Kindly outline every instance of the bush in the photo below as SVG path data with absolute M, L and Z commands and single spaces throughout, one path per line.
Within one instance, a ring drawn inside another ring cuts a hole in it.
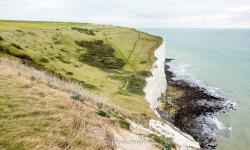
M 23 33 L 23 31 L 21 30 L 15 30 L 18 32 Z
M 18 49 L 22 50 L 23 48 L 17 44 L 13 43 L 11 43 L 11 47 L 12 46 Z
M 99 109 L 102 109 L 103 105 L 103 103 L 98 103 L 96 104 Z
M 9 49 L 5 46 L 0 44 L 0 52 L 3 53 L 9 53 Z
M 0 41 L 3 41 L 4 40 L 0 35 Z
M 89 29 L 86 29 L 75 27 L 70 28 L 73 30 L 79 31 L 77 32 L 84 33 L 90 35 L 95 35 L 94 31 Z
M 98 116 L 99 114 L 100 116 L 110 118 L 110 115 L 106 112 L 101 110 L 98 112 Z
M 43 58 L 40 59 L 40 62 L 47 63 L 50 61 L 48 59 L 43 57 Z
M 76 101 L 83 102 L 85 101 L 83 100 L 87 99 L 81 95 L 77 93 L 72 93 L 74 94 L 70 97 Z
M 70 64 L 71 62 L 67 60 L 66 59 L 63 55 L 59 54 L 59 55 L 54 58 L 56 58 L 60 60 L 62 62 L 66 64 Z
M 11 52 L 9 48 L 5 46 L 0 44 L 0 51 L 1 53 L 5 53 L 12 56 L 19 58 L 25 61 L 31 61 L 32 62 L 33 61 L 31 57 L 26 54 L 22 53 L 21 54 L 19 53 Z
M 174 148 L 175 146 L 175 144 L 171 141 L 173 140 L 168 139 L 163 136 L 159 136 L 155 134 L 150 134 L 149 137 L 151 138 L 157 143 L 165 150 L 171 150 L 173 146 Z
M 130 130 L 130 123 L 128 121 L 123 118 L 119 120 L 120 127 L 125 129 Z
M 76 41 L 76 44 L 87 49 L 86 53 L 82 54 L 79 59 L 80 61 L 96 67 L 98 67 L 102 69 L 122 69 L 125 64 L 125 62 L 121 59 L 116 57 L 115 55 L 115 51 L 111 46 L 104 44 L 102 40 L 97 40 L 95 41 Z
M 146 61 L 141 61 L 140 64 L 145 64 L 149 62 Z
M 142 76 L 147 77 L 151 76 L 153 74 L 149 71 L 139 71 L 141 72 L 137 72 L 137 74 Z
M 144 91 L 143 90 L 146 84 L 146 81 L 144 80 L 145 79 L 136 75 L 133 75 L 129 77 L 128 81 L 127 90 L 131 93 L 137 94 L 140 95 L 144 95 Z
M 67 75 L 73 75 L 73 72 L 66 72 Z
M 79 83 L 81 83 L 79 84 L 86 88 L 92 90 L 94 90 L 99 89 L 94 85 L 90 84 L 83 82 L 85 81 L 80 81 L 74 78 L 71 78 L 71 80 L 75 81 Z
M 59 40 L 55 40 L 54 43 L 55 44 L 61 44 L 63 43 Z
M 32 61 L 32 58 L 29 56 L 25 54 L 12 54 L 13 56 L 26 60 Z
M 35 77 L 33 76 L 31 76 L 31 80 L 34 81 L 35 79 Z

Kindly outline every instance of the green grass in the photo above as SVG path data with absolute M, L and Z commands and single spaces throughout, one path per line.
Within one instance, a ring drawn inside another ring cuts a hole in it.
M 0 149 L 15 150 L 24 150 L 37 149 L 41 150 L 52 149 L 66 149 L 70 145 L 70 149 L 82 149 L 83 147 L 87 149 L 102 149 L 102 145 L 96 143 L 102 143 L 103 135 L 98 132 L 104 130 L 103 126 L 99 126 L 104 124 L 107 125 L 103 118 L 99 117 L 96 113 L 95 105 L 89 101 L 87 102 L 81 103 L 83 97 L 78 94 L 73 94 L 71 97 L 70 94 L 48 86 L 47 83 L 40 80 L 38 78 L 25 76 L 25 72 L 18 72 L 14 66 L 13 69 L 10 65 L 0 64 L 0 68 L 5 71 L 0 73 Z M 93 127 L 95 130 L 96 135 L 93 136 Z
M 148 75 L 155 58 L 153 54 L 155 49 L 162 43 L 162 38 L 155 36 L 140 32 L 134 29 L 106 25 L 102 25 L 83 23 L 42 22 L 7 21 L 0 21 L 0 36 L 2 40 L 0 40 L 0 57 L 5 57 L 14 60 L 20 60 L 28 65 L 32 65 L 63 78 L 76 81 L 85 87 L 97 93 L 107 96 L 112 103 L 126 111 L 139 114 L 147 112 L 149 116 L 154 116 L 153 112 L 149 107 L 144 98 L 143 89 L 145 85 L 145 79 Z M 110 78 L 110 76 L 120 76 L 125 78 L 125 80 L 118 80 Z M 103 41 L 99 43 L 96 41 Z M 127 80 L 128 82 L 126 87 Z
M 120 127 L 126 129 L 126 130 L 130 130 L 130 124 L 126 119 L 122 118 L 119 120 Z
M 77 32 L 84 33 L 90 35 L 95 35 L 95 32 L 93 30 L 81 28 L 73 27 L 70 29 L 74 30 L 79 31 Z
M 80 102 L 84 102 L 84 101 L 86 98 L 81 95 L 77 93 L 73 93 L 71 97 L 73 100 Z
M 66 28 L 70 28 L 80 26 L 87 26 L 90 24 L 86 23 L 78 23 L 60 22 L 55 22 L 37 21 L 11 21 L 5 20 L 7 21 L 1 21 L 0 25 L 0 29 L 3 30 L 18 30 L 20 31 L 22 29 L 38 29 L 43 28 L 48 29 L 53 28 L 51 29 Z M 93 24 L 89 25 L 92 26 L 93 26 Z
M 98 113 L 98 115 L 101 115 L 99 116 L 110 118 L 110 115 L 106 112 L 102 110 L 101 109 Z
M 125 64 L 126 63 L 122 60 L 124 59 L 117 58 L 114 53 L 115 53 L 115 51 L 111 46 L 104 44 L 102 40 L 99 40 L 95 41 L 76 41 L 77 44 L 82 47 L 87 49 L 87 52 L 86 52 L 80 56 L 79 60 L 84 63 L 101 68 L 102 69 L 122 69 Z
M 172 150 L 172 148 L 176 148 L 175 144 L 173 143 L 171 139 L 168 139 L 162 136 L 159 136 L 155 134 L 150 134 L 149 137 L 153 139 L 158 145 L 157 146 L 161 148 L 163 150 Z

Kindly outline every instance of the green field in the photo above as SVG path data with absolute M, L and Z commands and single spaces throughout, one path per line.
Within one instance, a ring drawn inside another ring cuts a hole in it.
M 155 116 L 144 98 L 143 89 L 145 85 L 145 78 L 150 75 L 149 71 L 155 59 L 153 53 L 156 48 L 163 42 L 160 37 L 141 32 L 131 28 L 119 27 L 108 25 L 102 25 L 82 23 L 41 22 L 5 21 L 0 21 L 0 57 L 4 57 L 12 60 L 16 60 L 46 71 L 66 80 L 73 80 L 77 82 L 87 89 L 104 96 L 108 98 L 109 102 L 121 109 L 130 113 L 143 114 L 149 117 Z

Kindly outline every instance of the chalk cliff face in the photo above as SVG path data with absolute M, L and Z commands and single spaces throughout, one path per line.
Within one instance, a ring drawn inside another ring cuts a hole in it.
M 151 72 L 152 72 L 152 76 L 146 79 L 147 83 L 146 87 L 145 87 L 144 91 L 146 94 L 145 98 L 149 103 L 151 108 L 154 110 L 159 106 L 158 102 L 158 98 L 160 98 L 162 93 L 166 92 L 167 84 L 166 77 L 164 69 L 164 64 L 166 56 L 165 44 L 165 40 L 160 47 L 155 51 L 156 62 L 153 65 Z M 184 150 L 191 150 L 200 149 L 199 143 L 194 140 L 191 136 L 184 133 L 177 128 L 175 127 L 171 124 L 167 122 L 163 122 L 154 120 L 150 120 L 149 125 L 153 130 L 159 134 L 168 138 L 170 138 L 176 143 L 177 147 L 177 149 Z M 155 111 L 157 115 L 158 115 L 156 111 Z
M 158 98 L 162 96 L 160 95 L 166 91 L 167 84 L 164 69 L 164 63 L 166 56 L 165 45 L 165 41 L 163 41 L 162 45 L 156 50 L 154 54 L 157 59 L 155 63 L 154 63 L 151 71 L 153 75 L 146 79 L 147 83 L 146 87 L 145 87 L 144 91 L 146 94 L 145 98 L 149 103 L 152 109 L 156 109 L 158 105 Z

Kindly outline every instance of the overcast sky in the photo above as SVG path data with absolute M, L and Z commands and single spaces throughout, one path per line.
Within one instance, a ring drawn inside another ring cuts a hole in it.
M 89 22 L 111 24 L 134 27 L 250 27 L 250 0 L 0 0 L 0 19 L 11 20 L 32 20 L 55 21 L 66 21 Z

